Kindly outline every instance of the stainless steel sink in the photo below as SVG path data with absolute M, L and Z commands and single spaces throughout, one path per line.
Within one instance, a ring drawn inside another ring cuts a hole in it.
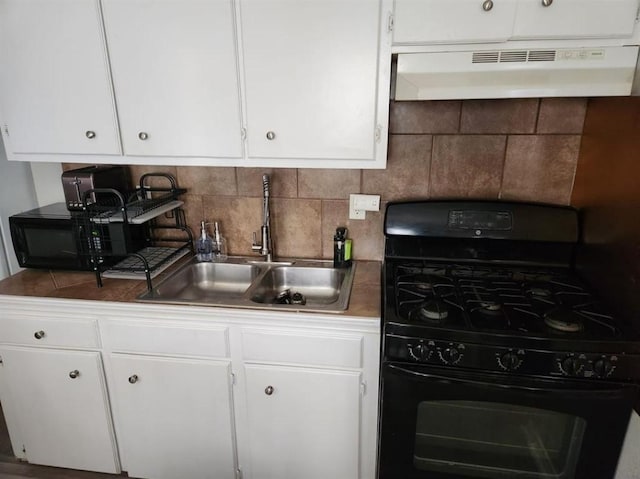
M 302 294 L 302 299 L 306 304 L 329 305 L 338 301 L 347 270 L 343 269 L 314 267 L 283 266 L 269 269 L 260 279 L 255 288 L 252 289 L 251 300 L 258 303 L 287 304 L 295 303 L 295 293 Z
M 169 276 L 151 291 L 139 296 L 138 300 L 165 303 L 184 303 L 198 305 L 212 305 L 266 309 L 278 309 L 335 312 L 347 310 L 355 269 L 355 265 L 350 268 L 342 269 L 333 268 L 331 261 L 320 261 L 298 260 L 285 265 L 276 263 L 257 263 L 245 258 L 229 258 L 229 262 L 219 263 L 198 262 L 194 259 Z

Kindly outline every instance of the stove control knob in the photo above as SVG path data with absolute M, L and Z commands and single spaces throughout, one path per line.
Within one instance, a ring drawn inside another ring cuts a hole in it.
M 513 371 L 517 369 L 521 365 L 522 361 L 515 352 L 507 352 L 500 357 L 499 361 L 499 365 L 504 369 L 508 371 Z
M 442 361 L 446 364 L 453 365 L 459 362 L 462 357 L 462 352 L 460 346 L 456 347 L 456 346 L 451 345 L 445 349 L 441 350 L 439 354 Z
M 594 362 L 594 371 L 597 377 L 604 378 L 610 376 L 614 368 L 613 364 L 607 358 L 602 358 Z
M 423 343 L 419 343 L 414 346 L 408 345 L 409 354 L 410 354 L 412 358 L 418 361 L 424 361 L 428 359 L 431 353 L 431 352 L 427 345 Z
M 569 376 L 577 376 L 581 375 L 584 371 L 585 367 L 585 362 L 584 358 L 573 356 L 567 356 L 561 363 L 562 372 Z

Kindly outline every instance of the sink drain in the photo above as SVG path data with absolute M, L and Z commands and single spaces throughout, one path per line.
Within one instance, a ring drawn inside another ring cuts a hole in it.
M 306 300 L 305 296 L 298 292 L 291 293 L 291 292 L 288 288 L 277 295 L 274 301 L 275 304 L 283 304 L 302 305 L 306 305 Z

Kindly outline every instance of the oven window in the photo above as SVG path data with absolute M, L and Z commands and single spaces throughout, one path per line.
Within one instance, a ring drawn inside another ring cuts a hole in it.
M 560 413 L 539 409 L 498 403 L 474 401 L 423 401 L 418 406 L 414 453 L 414 467 L 420 470 L 446 473 L 468 477 L 491 478 L 568 479 L 573 478 L 586 426 L 584 419 Z
M 24 231 L 28 251 L 30 256 L 36 258 L 40 257 L 49 258 L 56 258 L 75 257 L 77 253 L 75 240 L 71 229 L 49 229 L 27 228 L 25 226 Z

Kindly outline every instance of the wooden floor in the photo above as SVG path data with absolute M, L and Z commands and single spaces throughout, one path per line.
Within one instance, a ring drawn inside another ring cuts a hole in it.
M 13 454 L 1 408 L 0 409 L 0 479 L 24 479 L 28 478 L 35 479 L 111 479 L 123 477 L 129 477 L 124 474 L 122 476 L 116 475 L 95 473 L 33 465 L 16 460 Z

